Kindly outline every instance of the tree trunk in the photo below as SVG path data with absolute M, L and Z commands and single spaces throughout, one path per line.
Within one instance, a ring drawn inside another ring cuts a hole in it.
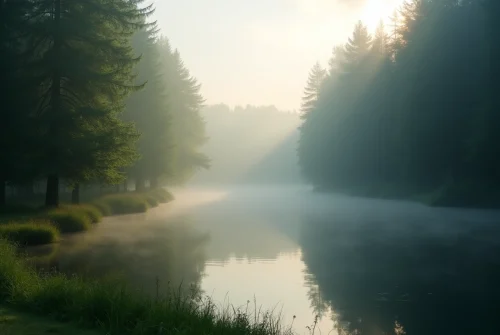
M 59 205 L 59 179 L 58 175 L 55 174 L 47 176 L 47 180 L 46 197 L 45 202 L 45 206 L 50 208 L 51 207 L 58 207 Z
M 125 194 L 128 190 L 128 180 L 125 180 L 123 184 Z
M 0 207 L 5 206 L 6 204 L 6 183 L 4 179 L 0 179 Z
M 120 193 L 120 184 L 116 184 L 115 187 L 115 191 L 116 193 Z
M 80 186 L 78 182 L 73 188 L 72 191 L 71 200 L 72 204 L 74 204 L 76 205 L 80 203 Z

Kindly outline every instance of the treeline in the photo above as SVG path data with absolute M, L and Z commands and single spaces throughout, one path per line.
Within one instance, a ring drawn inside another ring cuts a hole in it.
M 205 184 L 229 184 L 289 182 L 300 180 L 300 175 L 297 165 L 296 146 L 300 122 L 299 113 L 292 111 L 283 111 L 274 106 L 255 106 L 251 105 L 230 107 L 224 104 L 209 105 L 202 109 L 202 116 L 206 123 L 206 130 L 210 140 L 201 148 L 211 159 L 211 170 L 201 171 L 192 179 L 192 183 Z
M 360 21 L 346 44 L 335 47 L 328 69 L 324 69 L 318 64 L 312 69 L 303 100 L 303 122 L 298 152 L 303 175 L 319 189 L 340 191 L 358 195 L 393 197 L 412 197 L 416 195 L 427 195 L 427 201 L 438 205 L 477 206 L 499 206 L 500 164 L 500 101 L 497 95 L 497 79 L 500 73 L 500 51 L 497 34 L 500 23 L 500 2 L 493 0 L 409 0 L 398 9 L 387 26 L 381 24 L 372 36 Z
M 44 180 L 46 185 L 45 204 L 49 208 L 59 204 L 60 190 L 63 185 L 73 189 L 73 201 L 78 202 L 80 185 L 118 185 L 128 180 L 134 180 L 139 191 L 147 185 L 154 187 L 166 182 L 182 182 L 199 166 L 207 167 L 208 159 L 196 150 L 205 140 L 203 122 L 198 112 L 203 102 L 199 85 L 184 65 L 177 50 L 172 50 L 167 40 L 160 37 L 156 24 L 148 19 L 155 9 L 141 0 L 0 0 L 0 207 L 6 204 L 6 186 L 32 190 L 33 182 Z

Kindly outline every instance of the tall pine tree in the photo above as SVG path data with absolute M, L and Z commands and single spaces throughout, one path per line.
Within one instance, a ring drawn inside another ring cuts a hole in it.
M 326 70 L 322 68 L 318 61 L 313 67 L 310 72 L 306 86 L 304 90 L 304 95 L 302 99 L 302 103 L 301 107 L 302 117 L 303 118 L 307 117 L 307 114 L 312 111 L 316 104 L 326 75 Z
M 83 169 L 100 165 L 107 160 L 92 162 L 97 155 L 94 150 L 81 147 L 93 142 L 85 140 L 99 129 L 95 124 L 105 125 L 108 121 L 112 125 L 109 129 L 120 129 L 118 117 L 124 106 L 124 99 L 136 88 L 132 83 L 133 77 L 132 68 L 138 59 L 133 56 L 129 40 L 134 31 L 143 26 L 144 16 L 150 13 L 151 7 L 141 9 L 137 7 L 142 1 L 118 0 L 120 1 L 90 0 L 84 2 L 73 0 L 34 0 L 34 9 L 30 16 L 32 28 L 29 44 L 32 48 L 36 48 L 36 57 L 31 67 L 41 89 L 37 114 L 40 127 L 43 157 L 41 164 L 42 170 L 47 176 L 46 207 L 57 206 L 59 202 L 59 184 L 61 178 L 72 180 L 81 178 Z M 72 163 L 76 159 L 87 162 L 84 166 L 77 166 Z M 100 155 L 107 155 L 103 150 L 108 146 L 104 146 L 97 149 Z M 109 136 L 120 136 L 130 133 L 119 131 Z M 108 170 L 101 166 L 101 171 Z M 78 146 L 80 150 L 73 149 Z

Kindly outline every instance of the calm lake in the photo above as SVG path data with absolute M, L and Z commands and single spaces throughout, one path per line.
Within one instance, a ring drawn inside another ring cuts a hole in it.
M 63 272 L 96 275 L 119 274 L 132 284 L 152 294 L 169 287 L 198 288 L 221 305 L 230 304 L 254 311 L 254 305 L 282 314 L 284 324 L 292 324 L 297 334 L 311 334 L 307 328 L 317 319 L 315 334 L 339 334 L 336 325 L 365 334 L 500 334 L 500 213 L 494 211 L 435 209 L 408 202 L 373 200 L 312 193 L 308 187 L 256 187 L 200 188 L 174 191 L 176 201 L 152 210 L 145 214 L 108 218 L 89 232 L 66 237 L 59 244 L 30 250 L 41 267 L 55 267 Z

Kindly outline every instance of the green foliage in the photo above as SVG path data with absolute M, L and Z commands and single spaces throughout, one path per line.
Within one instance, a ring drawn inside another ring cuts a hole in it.
M 124 118 L 134 122 L 141 136 L 136 148 L 140 154 L 140 158 L 128 171 L 131 178 L 136 180 L 136 189 L 141 191 L 145 188 L 144 181 L 149 179 L 151 183 L 158 183 L 159 179 L 171 174 L 171 164 L 173 143 L 170 135 L 171 127 L 171 118 L 166 89 L 163 80 L 163 75 L 160 71 L 161 62 L 156 37 L 157 29 L 155 24 L 140 30 L 134 35 L 132 42 L 136 54 L 141 56 L 141 60 L 135 69 L 137 74 L 136 83 L 147 82 L 145 88 L 133 94 L 128 100 Z
M 99 199 L 94 202 L 95 203 L 99 202 L 110 208 L 113 215 L 118 215 L 138 213 L 143 213 L 147 211 L 149 207 L 149 205 L 144 195 L 135 193 L 129 193 L 125 194 L 121 194 L 109 195 L 103 197 Z
M 208 298 L 200 301 L 188 296 L 180 296 L 172 291 L 165 297 L 148 298 L 115 281 L 106 281 L 84 280 L 78 277 L 65 277 L 64 275 L 40 276 L 17 257 L 15 247 L 0 239 L 0 302 L 8 302 L 10 306 L 29 312 L 51 317 L 57 320 L 78 322 L 83 327 L 102 330 L 108 334 L 159 334 L 175 330 L 179 334 L 245 334 L 250 335 L 291 334 L 290 330 L 282 326 L 279 319 L 274 317 L 271 313 L 261 313 L 256 307 L 253 313 L 246 309 L 234 309 L 230 306 L 220 309 Z
M 35 221 L 21 222 L 12 222 L 5 224 L 0 224 L 0 237 L 7 240 L 20 245 L 25 245 L 29 246 L 47 244 L 52 243 L 57 241 L 59 237 L 59 230 L 48 221 L 34 220 Z
M 90 205 L 98 209 L 100 212 L 102 216 L 109 216 L 113 214 L 112 211 L 111 207 L 106 203 L 99 201 L 99 199 L 98 199 L 91 202 Z
M 0 171 L 0 184 L 5 186 L 5 181 L 48 176 L 46 205 L 52 207 L 58 206 L 58 186 L 60 177 L 71 183 L 94 181 L 116 183 L 123 179 L 122 170 L 137 158 L 134 145 L 138 135 L 132 124 L 123 122 L 120 117 L 126 97 L 140 87 L 133 84 L 134 76 L 132 69 L 138 60 L 133 54 L 129 39 L 135 31 L 143 27 L 145 18 L 151 13 L 152 7 L 139 8 L 143 1 L 114 1 L 92 0 L 83 2 L 75 0 L 23 0 L 3 2 L 0 15 L 10 18 L 8 28 L 3 25 L 0 34 L 0 46 L 6 51 L 10 61 L 0 62 L 10 67 L 1 70 L 17 85 L 11 85 L 16 91 L 10 93 L 13 107 L 6 110 L 9 115 L 4 118 L 13 121 L 5 124 L 19 134 L 24 134 L 23 141 L 13 138 L 8 142 L 23 143 L 23 148 L 16 144 L 7 153 L 7 161 L 12 162 L 7 171 Z M 23 169 L 17 174 L 9 173 L 24 163 L 30 170 Z M 18 43 L 12 43 L 18 36 L 23 36 Z M 2 135 L 11 136 L 1 131 Z
M 178 50 L 172 50 L 168 40 L 163 39 L 158 42 L 160 56 L 163 61 L 162 65 L 161 63 L 164 83 L 168 90 L 169 106 L 171 113 L 172 130 L 171 137 L 173 145 L 172 170 L 172 174 L 166 179 L 173 183 L 184 183 L 191 177 L 197 169 L 202 168 L 208 169 L 210 165 L 209 159 L 203 154 L 199 152 L 199 149 L 207 140 L 204 121 L 200 114 L 200 110 L 204 103 L 204 99 L 200 93 L 201 86 L 196 79 L 190 73 L 181 59 L 180 54 Z
M 0 2 L 0 72 L 2 79 L 0 98 L 2 102 L 0 132 L 0 150 L 2 157 L 0 168 L 0 208 L 6 204 L 6 189 L 8 185 L 23 186 L 43 178 L 47 179 L 45 199 L 45 207 L 56 208 L 59 204 L 60 182 L 75 189 L 74 203 L 78 203 L 79 186 L 84 184 L 119 185 L 128 177 L 136 180 L 139 191 L 143 191 L 147 180 L 154 189 L 163 182 L 189 175 L 199 166 L 208 167 L 208 160 L 196 150 L 205 140 L 203 123 L 198 112 L 203 100 L 199 92 L 200 86 L 183 64 L 177 51 L 173 52 L 166 41 L 157 39 L 158 30 L 155 23 L 147 21 L 154 9 L 143 0 L 90 0 L 82 2 L 78 0 L 20 0 Z
M 323 83 L 327 73 L 321 66 L 318 61 L 311 70 L 306 87 L 304 91 L 304 95 L 302 99 L 301 111 L 304 115 L 301 117 L 305 118 L 307 113 L 311 112 L 314 108 L 318 99 Z
M 88 217 L 91 223 L 99 223 L 104 215 L 98 207 L 91 204 L 84 204 L 80 205 L 64 205 L 59 208 L 62 210 L 72 212 L 85 215 Z
M 158 207 L 159 203 L 159 202 L 156 198 L 156 197 L 150 194 L 146 194 L 142 196 L 145 198 L 145 199 L 149 207 L 154 208 L 154 207 Z
M 193 78 L 183 63 L 178 52 L 172 50 L 168 41 L 164 38 L 158 39 L 156 25 L 138 31 L 132 40 L 136 54 L 142 56 L 141 60 L 135 70 L 137 74 L 136 83 L 147 82 L 145 88 L 133 94 L 128 101 L 124 118 L 135 123 L 141 135 L 137 148 L 141 158 L 128 171 L 130 177 L 136 181 L 136 190 L 143 191 L 146 179 L 155 188 L 166 181 L 175 182 L 185 182 L 198 167 L 208 168 L 208 158 L 197 151 L 206 140 L 204 124 L 199 112 L 204 100 L 199 92 L 200 86 L 195 78 Z
M 361 23 L 357 24 L 347 45 L 335 47 L 329 71 L 313 110 L 307 113 L 302 126 L 298 152 L 300 164 L 305 177 L 319 188 L 366 196 L 411 197 L 417 194 L 432 194 L 434 204 L 468 206 L 495 205 L 496 192 L 490 190 L 500 187 L 500 178 L 497 172 L 500 161 L 496 159 L 499 148 L 499 130 L 498 98 L 490 90 L 497 77 L 493 80 L 490 75 L 500 69 L 498 48 L 493 35 L 488 35 L 489 17 L 500 17 L 500 10 L 485 11 L 485 7 L 478 2 L 422 1 L 413 0 L 403 4 L 387 30 L 382 23 L 372 37 Z
M 149 191 L 149 195 L 153 197 L 159 203 L 167 203 L 173 200 L 174 198 L 172 194 L 163 188 L 160 188 Z
M 70 209 L 61 208 L 48 211 L 45 216 L 58 228 L 61 233 L 71 233 L 85 231 L 90 229 L 92 222 L 90 218 L 84 210 L 72 210 Z

